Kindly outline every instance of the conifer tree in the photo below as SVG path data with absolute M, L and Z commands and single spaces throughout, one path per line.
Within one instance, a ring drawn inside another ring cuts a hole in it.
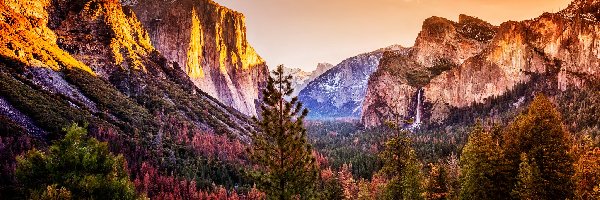
M 429 175 L 428 180 L 426 186 L 426 199 L 435 200 L 448 199 L 449 193 L 447 181 L 447 173 L 444 167 L 434 164 L 430 164 L 431 169 Z
M 67 133 L 64 139 L 56 142 L 50 147 L 47 153 L 37 150 L 31 150 L 26 155 L 17 158 L 18 162 L 16 174 L 19 181 L 29 193 L 28 197 L 34 199 L 63 199 L 67 198 L 80 199 L 135 199 L 139 198 L 125 168 L 125 160 L 122 155 L 116 156 L 109 152 L 107 144 L 92 138 L 86 138 L 87 131 L 75 124 L 63 130 Z
M 386 148 L 380 155 L 384 163 L 384 165 L 381 172 L 386 175 L 389 180 L 386 187 L 385 194 L 386 199 L 422 199 L 422 188 L 421 184 L 422 180 L 420 163 L 416 157 L 416 154 L 412 148 L 410 138 L 408 138 L 408 132 L 400 128 L 400 126 L 393 124 L 387 124 L 390 128 L 394 129 L 395 133 L 393 137 L 386 142 Z
M 543 180 L 541 180 L 539 168 L 537 166 L 534 160 L 529 159 L 526 153 L 521 153 L 521 162 L 519 166 L 519 172 L 517 177 L 517 181 L 516 188 L 512 190 L 512 195 L 520 199 L 525 200 L 529 200 L 544 199 L 537 194 L 544 190 L 543 185 Z
M 311 153 L 311 147 L 306 138 L 306 131 L 303 125 L 303 121 L 309 111 L 303 108 L 297 97 L 287 101 L 283 98 L 292 94 L 291 82 L 292 76 L 284 76 L 282 64 L 268 78 L 266 89 L 263 90 L 263 102 L 261 106 L 261 119 L 253 118 L 260 129 L 252 134 L 251 160 L 261 168 L 252 174 L 259 189 L 265 192 L 270 199 L 291 199 L 295 198 L 308 199 L 313 195 L 313 189 L 317 180 L 317 170 L 314 157 Z
M 562 121 L 559 113 L 551 102 L 544 95 L 537 95 L 526 112 L 517 117 L 504 131 L 503 136 L 505 144 L 503 146 L 504 156 L 509 165 L 509 173 L 512 178 L 512 185 L 516 187 L 518 179 L 520 166 L 523 162 L 520 156 L 523 152 L 527 155 L 528 165 L 537 167 L 540 175 L 537 188 L 544 188 L 535 195 L 541 199 L 571 199 L 574 195 L 574 185 L 571 179 L 574 173 L 573 164 L 573 160 L 569 152 L 569 137 L 562 125 Z M 512 193 L 518 196 L 521 196 L 525 194 Z
M 492 138 L 492 134 L 483 130 L 480 124 L 477 124 L 473 131 L 471 132 L 467 143 L 462 151 L 461 158 L 461 184 L 460 199 L 479 199 L 483 200 L 490 199 L 503 199 L 507 198 L 509 193 L 508 186 L 502 185 L 508 181 L 503 180 L 502 168 L 503 164 L 501 154 L 497 145 Z
M 575 187 L 576 199 L 600 199 L 600 149 L 596 143 L 595 145 L 590 136 L 584 136 L 582 143 L 584 143 L 578 153 L 579 157 L 574 165 L 575 169 L 575 173 L 574 178 L 576 184 Z

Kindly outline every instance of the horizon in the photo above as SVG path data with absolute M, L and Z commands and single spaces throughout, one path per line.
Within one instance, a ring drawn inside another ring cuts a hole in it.
M 445 18 L 457 22 L 460 13 L 479 18 L 496 26 L 507 21 L 521 21 L 535 18 L 546 12 L 557 12 L 567 7 L 573 1 L 569 0 L 549 0 L 540 5 L 539 1 L 529 0 L 486 1 L 462 0 L 452 2 L 437 0 L 374 0 L 369 2 L 356 0 L 330 0 L 326 1 L 310 0 L 259 0 L 247 1 L 213 0 L 219 4 L 245 14 L 248 40 L 270 67 L 277 66 L 281 64 L 288 68 L 298 68 L 308 72 L 313 71 L 319 63 L 328 63 L 336 65 L 345 59 L 392 45 L 400 45 L 406 47 L 411 47 L 421 29 L 422 22 L 429 17 L 436 16 Z

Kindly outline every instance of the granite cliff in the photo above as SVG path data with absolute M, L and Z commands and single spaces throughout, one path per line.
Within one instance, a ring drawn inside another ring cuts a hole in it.
M 123 1 L 125 5 L 130 6 L 148 32 L 148 36 L 155 47 L 167 60 L 175 63 L 186 72 L 196 86 L 223 103 L 251 116 L 256 115 L 259 101 L 261 88 L 265 86 L 268 73 L 268 69 L 263 59 L 259 56 L 246 39 L 246 31 L 245 18 L 242 14 L 217 4 L 210 0 L 181 0 L 169 1 L 139 0 L 137 1 Z
M 369 87 L 363 109 L 362 121 L 367 126 L 377 126 L 397 115 L 407 119 L 415 119 L 418 107 L 425 107 L 426 115 L 424 120 L 433 123 L 440 123 L 448 118 L 450 110 L 465 108 L 478 104 L 482 104 L 516 90 L 518 86 L 529 84 L 544 85 L 544 89 L 539 91 L 551 94 L 573 88 L 582 88 L 592 83 L 599 75 L 599 52 L 598 31 L 600 27 L 600 2 L 590 0 L 577 0 L 564 10 L 558 13 L 546 13 L 537 18 L 518 22 L 506 22 L 497 27 L 472 17 L 461 15 L 458 23 L 435 17 L 426 20 L 414 46 L 405 52 L 385 54 L 379 67 L 369 81 Z M 420 89 L 423 94 L 423 105 L 417 105 L 417 94 Z
M 243 150 L 249 139 L 248 135 L 256 129 L 248 116 L 221 102 L 235 106 L 232 101 L 217 99 L 205 92 L 194 75 L 205 73 L 205 77 L 211 76 L 208 67 L 188 70 L 159 52 L 164 43 L 153 41 L 151 33 L 133 10 L 118 0 L 47 0 L 33 1 L 8 0 L 0 2 L 0 127 L 16 127 L 21 132 L 7 133 L 38 141 L 34 147 L 44 149 L 52 141 L 62 137 L 63 129 L 74 123 L 85 125 L 89 136 L 107 142 L 111 152 L 122 154 L 127 159 L 132 179 L 146 176 L 142 170 L 149 167 L 158 171 L 154 176 L 168 177 L 183 185 L 190 183 L 190 188 L 209 188 L 218 185 L 231 188 L 244 180 L 224 179 L 210 172 L 217 170 L 232 177 L 241 177 L 240 170 L 245 159 Z M 221 88 L 231 88 L 239 98 L 253 96 L 252 101 L 258 97 L 257 91 L 261 82 L 252 77 L 265 77 L 266 68 L 261 60 L 241 38 L 243 27 L 239 22 L 234 22 L 238 14 L 212 3 L 213 7 L 200 7 L 207 10 L 194 11 L 199 16 L 214 14 L 220 20 L 231 23 L 215 24 L 215 33 L 221 32 L 225 34 L 212 39 L 220 42 L 220 48 L 209 50 L 200 48 L 193 42 L 186 45 L 195 54 L 201 52 L 205 55 L 214 55 L 221 61 L 214 66 L 222 72 L 237 77 L 236 82 L 231 84 L 224 79 L 210 84 L 222 83 Z M 161 199 L 161 195 L 178 192 L 169 186 L 157 184 L 152 191 L 147 192 L 148 197 Z M 135 186 L 139 189 L 149 187 L 138 181 Z M 2 182 L 0 190 L 4 191 L 5 185 L 15 184 L 11 182 Z M 250 107 L 244 107 L 247 114 L 252 114 Z M 5 161 L 14 167 L 14 160 Z M 185 60 L 195 64 L 198 59 Z M 237 91 L 238 86 L 245 89 Z

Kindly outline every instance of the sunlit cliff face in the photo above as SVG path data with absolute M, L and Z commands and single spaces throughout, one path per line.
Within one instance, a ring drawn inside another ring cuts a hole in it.
M 92 73 L 92 70 L 58 47 L 56 43 L 57 37 L 46 25 L 48 22 L 48 14 L 45 9 L 51 2 L 47 0 L 35 1 L 27 1 L 27 3 L 21 3 L 17 0 L 7 0 L 0 4 L 0 40 L 3 44 L 0 44 L 0 54 L 7 57 L 34 67 L 44 67 L 58 70 L 64 67 L 69 68 L 78 68 L 86 71 Z
M 192 23 L 190 39 L 189 48 L 187 55 L 187 68 L 188 68 L 187 72 L 189 76 L 193 79 L 204 78 L 205 76 L 204 71 L 201 64 L 203 57 L 204 37 L 202 27 L 199 20 L 198 15 L 195 8 L 192 11 L 192 17 L 191 15 Z
M 177 63 L 180 68 L 184 70 L 196 86 L 218 100 L 248 115 L 257 115 L 257 104 L 260 100 L 260 88 L 265 85 L 268 72 L 265 62 L 250 45 L 246 36 L 245 18 L 242 14 L 217 4 L 209 0 L 180 0 L 169 2 L 141 0 L 131 6 L 148 31 L 150 38 L 157 50 L 166 57 L 168 61 Z

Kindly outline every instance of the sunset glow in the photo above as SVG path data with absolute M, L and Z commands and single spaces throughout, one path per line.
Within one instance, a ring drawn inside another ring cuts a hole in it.
M 454 21 L 458 20 L 459 14 L 465 14 L 477 17 L 496 25 L 509 20 L 519 21 L 534 18 L 545 12 L 556 12 L 567 7 L 571 0 L 506 0 L 502 1 L 482 0 L 458 0 L 454 1 L 444 0 L 214 0 L 220 4 L 241 12 L 246 16 L 248 36 L 250 42 L 261 56 L 266 59 L 270 66 L 284 64 L 289 67 L 297 67 L 306 70 L 311 70 L 315 68 L 318 62 L 328 62 L 335 65 L 345 58 L 394 44 L 399 44 L 408 47 L 412 46 L 424 19 L 433 16 L 440 16 Z

